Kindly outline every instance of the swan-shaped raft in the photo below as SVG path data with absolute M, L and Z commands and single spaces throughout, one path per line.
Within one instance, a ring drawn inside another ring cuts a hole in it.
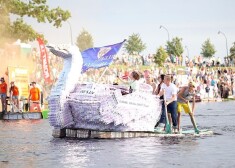
M 160 100 L 154 95 L 152 95 L 151 86 L 144 83 L 140 84 L 140 89 L 130 94 L 122 95 L 121 91 L 118 87 L 113 85 L 93 83 L 87 84 L 79 84 L 78 79 L 82 72 L 83 58 L 77 46 L 72 46 L 67 50 L 60 50 L 53 47 L 48 47 L 53 54 L 64 59 L 64 66 L 56 84 L 52 90 L 49 99 L 49 121 L 52 127 L 63 129 L 63 128 L 86 129 L 104 131 L 154 131 L 154 126 L 159 119 L 161 114 L 161 109 Z

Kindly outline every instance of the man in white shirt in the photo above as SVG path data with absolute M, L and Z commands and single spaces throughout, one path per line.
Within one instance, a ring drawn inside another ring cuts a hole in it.
M 165 75 L 164 79 L 164 83 L 161 86 L 161 92 L 160 90 L 159 96 L 163 95 L 164 93 L 164 98 L 167 108 L 168 118 L 171 126 L 171 121 L 173 124 L 173 131 L 176 132 L 177 130 L 177 89 L 176 85 L 171 82 L 171 76 L 169 75 Z

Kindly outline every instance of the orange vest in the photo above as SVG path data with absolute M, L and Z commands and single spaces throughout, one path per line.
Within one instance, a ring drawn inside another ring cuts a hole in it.
M 30 91 L 30 96 L 31 94 L 30 100 L 35 101 L 39 101 L 40 95 L 40 90 L 39 89 L 35 87 L 36 88 L 31 88 Z
M 7 91 L 7 86 L 6 82 L 4 82 L 0 84 L 0 93 L 5 93 L 6 95 Z
M 11 89 L 11 92 L 13 92 L 12 95 L 15 96 L 19 96 L 19 91 L 17 86 L 13 86 Z

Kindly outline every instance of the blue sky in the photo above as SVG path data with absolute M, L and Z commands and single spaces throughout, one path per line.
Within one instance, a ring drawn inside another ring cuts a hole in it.
M 168 38 L 166 30 L 158 28 L 162 25 L 169 31 L 170 38 L 179 37 L 183 39 L 183 46 L 187 46 L 190 58 L 200 54 L 202 45 L 205 40 L 209 38 L 217 51 L 215 56 L 223 58 L 226 54 L 226 42 L 225 38 L 222 34 L 218 34 L 219 29 L 226 35 L 229 49 L 235 41 L 235 0 L 196 0 L 198 1 L 189 0 L 106 0 L 48 0 L 49 6 L 54 7 L 60 6 L 62 9 L 66 9 L 70 11 L 72 16 L 69 21 L 72 28 L 73 40 L 75 42 L 77 37 L 82 30 L 83 29 L 87 30 L 93 37 L 95 47 L 107 45 L 119 42 L 128 37 L 134 33 L 139 33 L 141 38 L 147 47 L 143 54 L 154 53 L 160 45 L 164 46 Z M 70 43 L 70 37 L 69 24 L 65 22 L 61 28 L 57 29 L 49 24 L 39 23 L 29 19 L 29 23 L 37 30 L 45 35 L 49 43 Z M 187 55 L 187 50 L 185 49 L 184 55 Z

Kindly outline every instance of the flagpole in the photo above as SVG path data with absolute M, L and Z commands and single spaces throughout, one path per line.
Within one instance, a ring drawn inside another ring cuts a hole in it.
M 97 82 L 98 84 L 100 80 L 103 76 L 106 71 L 107 71 L 108 67 L 109 66 L 107 66 L 101 75 Z

